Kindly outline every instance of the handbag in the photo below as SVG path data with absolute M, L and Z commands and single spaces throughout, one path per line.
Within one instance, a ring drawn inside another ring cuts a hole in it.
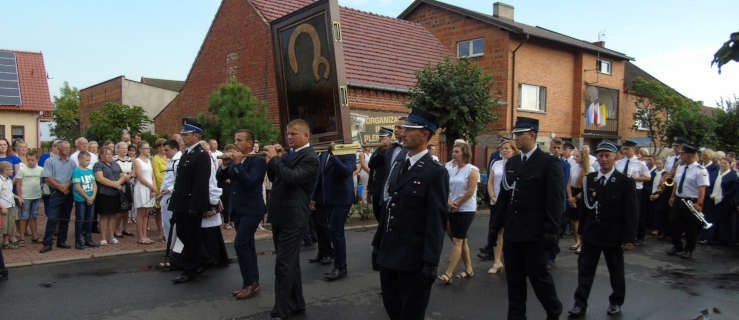
M 132 194 L 131 185 L 128 183 L 126 183 L 119 193 L 121 211 L 126 211 L 131 210 L 132 206 Z

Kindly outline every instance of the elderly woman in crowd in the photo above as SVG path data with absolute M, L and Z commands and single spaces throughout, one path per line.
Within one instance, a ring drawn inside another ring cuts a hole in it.
M 490 199 L 491 206 L 495 206 L 500 192 L 501 186 L 505 172 L 505 165 L 508 159 L 518 154 L 518 150 L 515 143 L 510 139 L 505 138 L 499 143 L 498 148 L 502 159 L 494 162 L 490 168 L 487 186 Z M 492 274 L 497 273 L 504 268 L 502 252 L 503 240 L 503 234 L 504 230 L 500 230 L 497 236 L 497 245 L 494 249 L 494 265 L 487 272 Z
M 719 243 L 727 245 L 732 245 L 738 242 L 737 233 L 737 208 L 739 205 L 739 178 L 736 171 L 732 169 L 732 165 L 727 157 L 718 160 L 719 170 L 712 192 L 708 195 L 714 203 L 714 215 L 717 219 L 716 225 Z
M 154 182 L 154 174 L 150 158 L 150 147 L 148 142 L 139 142 L 138 150 L 139 154 L 137 158 L 133 160 L 133 165 L 136 178 L 136 184 L 134 185 L 133 198 L 134 208 L 136 209 L 137 243 L 147 245 L 155 242 L 148 237 L 147 228 L 150 212 L 154 206 L 156 197 L 158 190 Z M 161 226 L 156 226 L 161 234 Z
M 126 209 L 121 202 L 121 208 L 117 217 L 117 222 L 115 223 L 116 229 L 115 237 L 120 238 L 124 236 L 133 236 L 133 233 L 128 232 L 126 229 L 127 222 L 129 218 L 129 211 L 132 210 L 132 189 L 131 184 L 134 177 L 133 172 L 133 164 L 132 159 L 128 156 L 129 144 L 123 141 L 116 144 L 116 155 L 113 160 L 117 163 L 121 170 L 121 174 L 127 176 L 129 181 L 120 191 L 125 194 L 122 196 L 128 199 Z
M 453 243 L 448 266 L 445 272 L 438 276 L 439 280 L 447 284 L 452 282 L 452 275 L 461 259 L 466 270 L 454 276 L 459 279 L 474 277 L 474 271 L 472 266 L 467 238 L 467 233 L 477 210 L 477 201 L 476 194 L 479 177 L 479 169 L 470 163 L 472 156 L 471 147 L 466 142 L 455 143 L 452 153 L 453 160 L 446 164 L 446 168 L 449 174 L 449 194 L 448 203 L 450 210 L 448 225 L 448 231 Z
M 101 151 L 99 161 L 94 165 L 93 170 L 98 186 L 98 194 L 95 201 L 95 207 L 99 215 L 99 219 L 101 238 L 100 245 L 115 244 L 119 241 L 113 236 L 117 222 L 116 217 L 121 211 L 120 196 L 120 192 L 128 182 L 130 176 L 122 174 L 120 167 L 117 162 L 113 160 L 113 149 L 105 147 Z

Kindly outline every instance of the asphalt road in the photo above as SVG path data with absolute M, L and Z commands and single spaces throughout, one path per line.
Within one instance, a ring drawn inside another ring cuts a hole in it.
M 230 291 L 240 286 L 241 280 L 236 262 L 223 269 L 210 270 L 196 282 L 174 286 L 170 281 L 177 274 L 157 272 L 154 268 L 162 254 L 148 254 L 119 256 L 65 263 L 31 266 L 11 269 L 10 280 L 0 283 L 0 319 L 267 319 L 273 303 L 273 275 L 274 259 L 271 240 L 257 242 L 262 289 L 260 295 L 248 301 L 236 301 L 230 295 Z M 722 313 L 711 315 L 711 319 L 739 319 L 739 248 L 699 247 L 693 262 L 666 256 L 667 243 L 650 238 L 647 244 L 626 254 L 627 293 L 622 316 L 613 318 L 605 316 L 610 290 L 605 263 L 602 258 L 591 295 L 587 319 L 695 319 L 701 310 L 716 308 Z M 348 232 L 349 278 L 329 284 L 321 278 L 331 267 L 306 263 L 307 259 L 315 254 L 315 249 L 306 249 L 300 254 L 307 313 L 298 319 L 386 319 L 379 295 L 379 276 L 370 269 L 369 244 L 373 230 Z M 474 260 L 476 276 L 468 280 L 457 280 L 450 286 L 435 284 L 427 314 L 427 319 L 505 319 L 507 305 L 504 275 L 490 275 L 485 272 L 491 263 Z M 557 291 L 566 311 L 572 306 L 577 274 L 575 255 L 566 249 L 573 240 L 565 238 L 560 244 L 563 249 L 553 270 Z M 488 216 L 479 215 L 470 230 L 471 240 L 475 252 L 483 240 Z M 529 291 L 528 314 L 530 319 L 544 319 L 544 313 L 533 292 Z M 450 244 L 446 241 L 441 265 L 445 264 Z M 228 246 L 233 257 L 232 245 Z

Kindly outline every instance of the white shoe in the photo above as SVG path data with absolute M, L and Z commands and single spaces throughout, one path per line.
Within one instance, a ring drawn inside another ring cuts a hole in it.
M 118 239 L 114 238 L 111 240 L 112 245 L 113 244 L 117 244 L 119 243 Z
M 104 246 L 108 245 L 108 242 L 105 240 L 101 240 L 99 244 L 101 245 L 99 246 Z

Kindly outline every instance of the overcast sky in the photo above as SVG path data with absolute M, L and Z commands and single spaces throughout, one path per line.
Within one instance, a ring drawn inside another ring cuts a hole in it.
M 0 21 L 0 49 L 43 52 L 52 96 L 57 94 L 64 80 L 80 89 L 122 75 L 137 81 L 141 76 L 181 80 L 185 79 L 220 4 L 220 0 L 70 0 L 5 0 L 1 6 L 5 13 Z M 739 96 L 739 63 L 732 62 L 725 66 L 721 75 L 710 64 L 713 54 L 729 37 L 730 33 L 739 31 L 736 17 L 739 10 L 739 1 L 636 0 L 608 1 L 545 1 L 507 0 L 515 9 L 515 21 L 543 27 L 586 41 L 597 41 L 600 34 L 604 34 L 607 47 L 635 58 L 635 64 L 688 97 L 713 107 L 720 98 Z M 339 0 L 342 5 L 370 12 L 395 17 L 411 4 L 413 0 Z M 468 0 L 445 0 L 445 2 L 484 13 L 492 13 L 492 1 Z

